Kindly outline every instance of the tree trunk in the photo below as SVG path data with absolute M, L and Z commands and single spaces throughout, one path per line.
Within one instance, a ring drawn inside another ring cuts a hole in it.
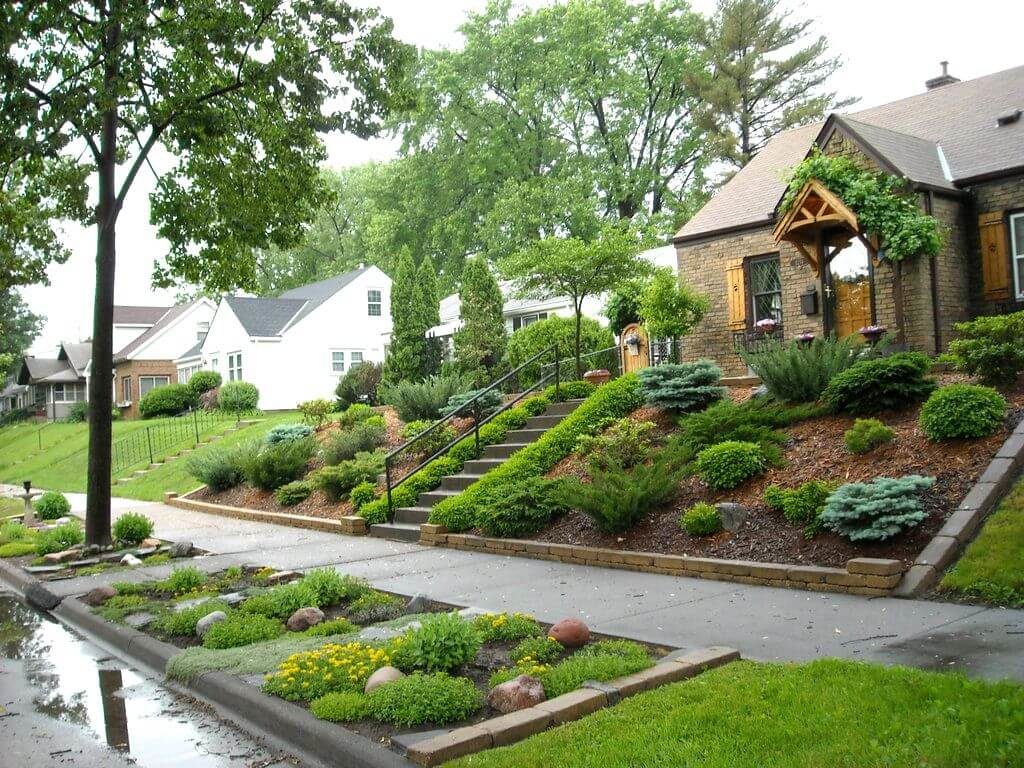
M 575 320 L 574 343 L 574 351 L 576 374 L 577 378 L 582 378 L 584 372 L 582 367 L 581 350 L 582 299 L 576 305 Z
M 103 112 L 98 163 L 98 201 L 96 211 L 97 241 L 91 373 L 89 384 L 89 440 L 86 521 L 85 532 L 87 545 L 102 545 L 110 544 L 111 452 L 112 370 L 112 330 L 115 272 L 115 236 L 118 207 L 115 172 L 118 115 L 114 93 L 118 71 L 117 55 L 119 27 L 116 21 L 111 23 L 105 42 L 106 62 L 104 66 L 104 78 L 112 105 Z

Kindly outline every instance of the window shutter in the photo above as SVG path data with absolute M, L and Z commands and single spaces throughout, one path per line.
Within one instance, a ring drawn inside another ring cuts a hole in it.
M 990 301 L 1005 300 L 1009 298 L 1009 260 L 1007 250 L 1007 235 L 1003 211 L 980 214 L 978 221 L 980 236 L 984 299 Z
M 736 260 L 726 265 L 727 301 L 728 319 L 730 330 L 743 330 L 746 325 L 746 302 L 743 260 Z

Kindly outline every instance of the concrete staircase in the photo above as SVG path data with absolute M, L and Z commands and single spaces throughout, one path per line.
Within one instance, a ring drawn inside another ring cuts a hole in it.
M 447 498 L 457 495 L 490 471 L 500 466 L 517 451 L 535 441 L 548 430 L 559 423 L 580 404 L 583 400 L 571 400 L 551 404 L 542 415 L 531 417 L 521 429 L 508 431 L 504 442 L 485 447 L 480 459 L 466 461 L 460 473 L 444 477 L 439 487 L 419 495 L 416 506 L 395 509 L 394 522 L 370 525 L 370 536 L 395 540 L 415 542 L 420 539 L 420 525 L 426 522 L 434 505 Z

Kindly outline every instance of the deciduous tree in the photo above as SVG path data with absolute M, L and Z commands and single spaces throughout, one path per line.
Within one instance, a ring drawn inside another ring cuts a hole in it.
M 10 289 L 0 291 L 0 384 L 12 373 L 18 358 L 24 354 L 41 330 L 44 318 L 31 312 L 17 291 Z
M 704 316 L 708 308 L 708 299 L 678 279 L 672 270 L 663 266 L 656 270 L 639 295 L 638 311 L 651 339 L 671 339 L 673 343 L 673 358 L 679 360 L 679 339 L 691 333 Z

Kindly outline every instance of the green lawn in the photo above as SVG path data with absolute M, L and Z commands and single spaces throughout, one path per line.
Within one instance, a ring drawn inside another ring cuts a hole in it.
M 945 575 L 940 585 L 940 590 L 966 597 L 979 599 L 996 604 L 1019 607 L 1024 606 L 1024 481 L 1020 481 L 989 518 L 975 540 L 970 544 L 962 557 Z
M 448 764 L 454 768 L 551 768 L 794 768 L 940 768 L 1024 766 L 1024 685 L 972 681 L 953 673 L 933 673 L 837 660 L 824 660 L 802 665 L 733 663 L 686 681 L 630 698 L 618 705 L 505 748 L 491 750 Z

